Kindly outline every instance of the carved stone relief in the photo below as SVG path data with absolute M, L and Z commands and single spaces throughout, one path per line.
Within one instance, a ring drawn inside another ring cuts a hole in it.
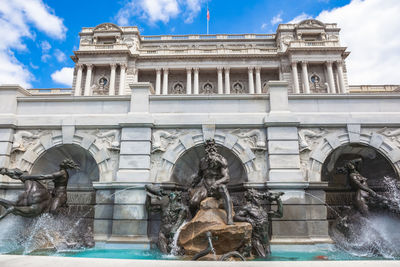
M 11 168 L 15 168 L 17 163 L 20 159 L 22 157 L 23 153 L 32 148 L 38 145 L 40 141 L 40 137 L 41 137 L 50 133 L 52 131 L 44 130 L 29 130 L 31 131 L 23 130 L 19 130 L 14 133 L 10 159 L 11 167 Z
M 381 129 L 377 129 L 376 132 L 381 134 L 386 137 L 390 140 L 399 148 L 400 148 L 400 128 L 389 128 L 385 127 Z
M 266 150 L 266 137 L 265 132 L 264 130 L 254 129 L 236 129 L 232 131 L 231 132 L 231 133 L 236 135 L 240 138 L 246 143 L 247 143 L 250 148 L 255 151 L 259 150 L 264 151 Z
M 318 149 L 319 144 L 322 142 L 323 138 L 327 136 L 327 135 L 336 131 L 340 131 L 339 129 L 313 128 L 303 128 L 298 130 L 299 144 L 300 160 L 301 170 L 303 174 L 303 177 L 308 177 L 308 172 L 310 168 L 310 157 L 311 153 Z
M 171 144 L 174 143 L 175 139 L 180 135 L 182 135 L 182 132 L 178 130 L 155 130 L 154 132 L 153 130 L 152 143 L 152 153 L 160 151 L 162 152 L 166 151 L 167 147 Z

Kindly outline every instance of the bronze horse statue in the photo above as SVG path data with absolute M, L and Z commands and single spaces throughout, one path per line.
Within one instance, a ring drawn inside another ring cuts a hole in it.
M 18 196 L 17 201 L 9 201 L 4 199 L 0 199 L 0 205 L 7 209 L 4 213 L 0 215 L 0 220 L 7 216 L 8 214 L 12 214 L 24 217 L 35 217 L 48 212 L 55 212 L 60 207 L 66 205 L 67 200 L 66 191 L 69 175 L 67 171 L 69 169 L 78 169 L 78 165 L 70 159 L 66 159 L 60 163 L 60 171 L 47 175 L 30 175 L 26 172 L 16 169 L 0 168 L 0 174 L 9 176 L 10 178 L 21 181 L 24 185 L 24 192 Z M 41 180 L 52 180 L 54 183 L 54 188 L 51 193 L 46 186 L 39 181 Z

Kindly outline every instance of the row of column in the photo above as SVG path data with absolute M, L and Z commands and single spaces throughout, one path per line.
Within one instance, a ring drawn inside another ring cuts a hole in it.
M 81 85 L 82 81 L 83 69 L 86 65 L 86 78 L 85 82 L 83 95 L 88 96 L 92 95 L 91 83 L 92 77 L 93 68 L 93 64 L 77 64 L 77 72 L 75 88 L 75 96 L 80 96 L 82 91 Z M 113 63 L 114 64 L 110 64 L 110 71 L 109 92 L 109 96 L 116 95 L 116 89 L 115 85 L 116 75 L 116 69 L 118 65 Z M 126 72 L 127 64 L 119 64 L 120 68 L 120 79 L 118 95 L 124 95 Z
M 248 78 L 249 94 L 262 94 L 261 76 L 261 67 L 248 67 Z M 218 94 L 230 94 L 230 68 L 224 67 L 217 67 L 218 89 Z M 187 77 L 186 82 L 187 94 L 199 94 L 199 68 L 186 68 L 186 75 Z M 157 95 L 163 94 L 164 95 L 168 94 L 168 76 L 169 72 L 168 68 L 157 68 L 156 71 L 156 77 L 155 90 Z M 254 77 L 253 75 L 255 69 L 255 86 L 254 83 Z M 192 81 L 192 75 L 193 77 L 193 84 Z
M 334 79 L 333 68 L 333 63 L 336 63 L 336 67 L 337 69 L 339 86 L 338 91 L 340 93 L 347 93 L 345 86 L 343 70 L 342 61 L 335 62 L 331 61 L 327 61 L 325 64 L 328 77 L 328 93 L 335 93 L 337 92 Z M 308 69 L 308 61 L 301 61 L 303 88 L 304 93 L 309 94 L 310 92 L 309 80 Z M 294 93 L 300 93 L 299 81 L 298 76 L 298 71 L 297 69 L 298 61 L 292 62 L 292 67 L 293 85 Z

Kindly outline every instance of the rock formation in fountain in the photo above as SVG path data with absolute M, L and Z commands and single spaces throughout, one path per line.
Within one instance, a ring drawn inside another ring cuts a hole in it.
M 178 245 L 184 248 L 186 255 L 194 255 L 206 249 L 208 245 L 206 232 L 210 232 L 212 236 L 213 246 L 217 255 L 222 255 L 229 252 L 234 251 L 242 252 L 251 247 L 252 225 L 246 222 L 236 222 L 230 225 L 226 224 L 226 218 L 227 214 L 223 208 L 224 204 L 220 201 L 212 197 L 209 197 L 201 202 L 199 211 L 191 221 L 182 227 L 178 241 Z

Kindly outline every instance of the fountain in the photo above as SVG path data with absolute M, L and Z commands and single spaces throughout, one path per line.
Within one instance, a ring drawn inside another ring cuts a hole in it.
M 283 192 L 273 192 L 248 187 L 238 193 L 233 201 L 227 185 L 231 179 L 226 159 L 218 152 L 215 140 L 211 139 L 205 142 L 205 156 L 201 158 L 198 168 L 195 172 L 188 187 L 168 188 L 154 184 L 144 185 L 147 195 L 146 205 L 149 214 L 160 214 L 160 225 L 155 242 L 160 252 L 168 257 L 190 260 L 234 260 L 271 259 L 271 223 L 273 218 L 281 218 L 284 214 L 282 199 Z M 21 225 L 25 225 L 25 229 L 19 229 L 20 235 L 14 237 L 10 232 L 8 238 L 14 238 L 20 244 L 12 249 L 25 254 L 36 253 L 43 250 L 64 251 L 94 247 L 93 229 L 90 223 L 81 223 L 82 218 L 95 207 L 77 217 L 72 215 L 67 205 L 67 186 L 69 178 L 69 171 L 80 168 L 72 159 L 64 159 L 60 165 L 60 170 L 51 174 L 32 175 L 18 169 L 0 168 L 0 174 L 22 181 L 25 189 L 15 202 L 0 199 L 0 204 L 6 209 L 0 216 L 4 222 L 10 214 L 20 216 Z M 368 186 L 368 179 L 360 174 L 361 157 L 345 161 L 342 167 L 337 168 L 337 172 L 346 175 L 352 188 L 355 192 L 353 202 L 354 208 L 344 206 L 340 209 L 329 206 L 324 200 L 312 194 L 304 192 L 328 207 L 337 217 L 331 228 L 331 236 L 338 248 L 358 256 L 376 256 L 388 258 L 398 258 L 400 251 L 395 244 L 398 237 L 395 233 L 399 225 L 397 216 L 400 212 L 400 191 L 395 180 L 385 177 L 383 183 L 385 187 L 379 193 Z M 113 193 L 109 198 L 127 190 L 138 186 L 131 186 Z M 48 180 L 53 181 L 54 187 L 50 188 L 41 182 Z M 322 259 L 326 256 L 316 255 Z

